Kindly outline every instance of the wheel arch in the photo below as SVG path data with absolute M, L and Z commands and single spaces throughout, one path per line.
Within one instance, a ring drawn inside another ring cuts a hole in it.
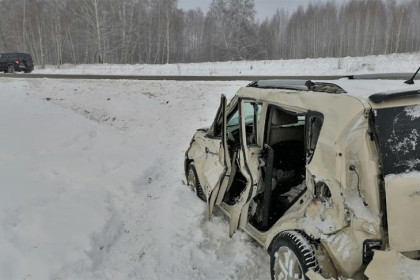
M 315 250 L 312 245 L 314 241 L 309 238 L 304 232 L 297 230 L 285 230 L 276 235 L 269 247 L 270 263 L 270 274 L 274 280 L 274 273 L 276 258 L 277 251 L 283 246 L 288 243 L 290 244 L 286 246 L 296 254 L 295 250 L 299 251 L 302 259 L 301 265 L 306 266 L 305 270 L 312 270 L 316 273 L 321 273 L 321 268 Z M 307 277 L 304 278 L 307 279 Z
M 270 256 L 274 253 L 272 249 L 279 249 L 274 247 L 277 239 L 278 241 L 283 233 L 290 232 L 295 233 L 303 237 L 307 241 L 307 245 L 309 245 L 314 255 L 313 255 L 317 262 L 317 269 L 313 272 L 327 279 L 334 279 L 338 277 L 338 271 L 339 271 L 328 252 L 328 251 L 324 246 L 321 241 L 316 239 L 312 238 L 301 229 L 286 229 L 277 233 L 272 239 L 267 249 L 267 251 Z M 270 268 L 271 266 L 271 259 L 270 257 Z
M 18 70 L 16 69 L 15 68 L 15 67 L 13 63 L 8 63 L 6 67 L 6 73 L 14 73 Z M 13 71 L 9 71 L 9 68 L 12 67 Z

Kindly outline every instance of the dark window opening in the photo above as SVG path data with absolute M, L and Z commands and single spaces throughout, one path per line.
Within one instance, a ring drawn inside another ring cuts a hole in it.
M 234 173 L 234 178 L 231 185 L 228 188 L 224 196 L 223 200 L 226 204 L 231 205 L 232 205 L 236 204 L 242 192 L 245 190 L 247 182 L 246 178 L 239 172 Z
M 288 112 L 272 106 L 268 111 L 265 140 L 267 150 L 272 152 L 272 163 L 266 162 L 266 166 L 263 170 L 265 183 L 251 203 L 250 219 L 250 223 L 258 229 L 263 231 L 267 230 L 279 220 L 284 214 L 306 190 L 305 175 L 306 171 L 305 148 L 305 115 Z
M 306 159 L 309 164 L 314 154 L 321 130 L 323 123 L 323 117 L 321 114 L 313 112 L 309 112 L 306 119 L 306 131 L 305 129 L 306 137 L 306 141 L 305 145 L 306 149 Z
M 244 113 L 246 136 L 246 141 L 247 145 L 257 145 L 257 130 L 258 122 L 260 118 L 261 110 L 262 105 L 255 102 L 244 102 Z

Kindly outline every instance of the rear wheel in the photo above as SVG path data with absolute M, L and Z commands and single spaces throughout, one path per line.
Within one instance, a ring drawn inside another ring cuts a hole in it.
M 188 168 L 187 183 L 191 188 L 192 190 L 196 192 L 197 196 L 202 200 L 206 202 L 207 200 L 206 195 L 205 195 L 198 178 L 194 163 L 190 163 Z
M 278 236 L 274 242 L 270 255 L 270 259 L 271 275 L 273 280 L 309 280 L 305 275 L 311 269 L 319 273 L 319 265 L 314 252 L 310 244 L 302 234 L 294 231 L 285 231 Z
M 11 73 L 11 74 L 15 73 L 15 70 L 13 65 L 9 65 L 7 68 L 7 73 Z

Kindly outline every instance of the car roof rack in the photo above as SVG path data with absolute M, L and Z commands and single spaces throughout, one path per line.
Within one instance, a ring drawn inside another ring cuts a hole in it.
M 334 94 L 338 94 L 347 93 L 344 89 L 337 85 L 332 83 L 318 82 L 313 82 L 309 80 L 262 80 L 260 81 L 254 81 L 247 85 L 247 87 L 250 87 L 266 89 L 282 89 L 302 91 L 308 91 L 321 92 Z

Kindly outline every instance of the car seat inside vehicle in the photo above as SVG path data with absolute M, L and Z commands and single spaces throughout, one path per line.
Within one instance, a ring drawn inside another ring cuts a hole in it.
M 269 146 L 272 151 L 272 164 L 267 164 L 263 171 L 264 176 L 271 176 L 271 183 L 265 178 L 265 182 L 263 187 L 259 188 L 260 192 L 253 200 L 253 206 L 250 213 L 251 217 L 250 221 L 258 230 L 268 230 L 293 204 L 299 197 L 302 192 L 306 189 L 305 180 L 305 166 L 306 162 L 305 157 L 305 115 L 300 115 L 293 113 L 287 112 L 276 107 L 270 107 L 268 113 L 266 128 L 265 143 Z M 270 192 L 269 201 L 263 199 L 266 191 Z M 268 216 L 263 214 L 263 210 L 268 207 Z M 267 170 L 268 166 L 272 166 L 272 170 Z M 265 190 L 268 186 L 271 190 Z

